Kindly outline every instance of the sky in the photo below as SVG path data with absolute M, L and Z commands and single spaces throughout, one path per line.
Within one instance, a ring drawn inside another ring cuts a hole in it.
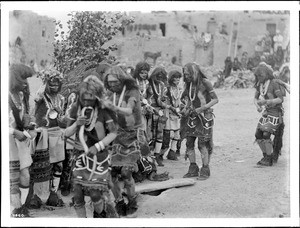
M 37 14 L 43 16 L 47 16 L 53 18 L 57 21 L 60 20 L 63 26 L 63 28 L 66 32 L 67 30 L 67 23 L 69 19 L 70 21 L 70 16 L 66 15 L 71 12 L 69 11 L 57 11 L 41 10 L 31 10 Z
M 31 11 L 35 12 L 36 13 L 41 16 L 47 16 L 53 18 L 58 21 L 59 20 L 60 20 L 63 26 L 63 28 L 67 33 L 67 23 L 69 19 L 70 21 L 70 16 L 66 15 L 72 11 L 58 10 L 48 10 L 32 9 Z M 149 10 L 144 10 L 142 9 L 138 11 L 140 11 L 146 13 L 151 11 Z

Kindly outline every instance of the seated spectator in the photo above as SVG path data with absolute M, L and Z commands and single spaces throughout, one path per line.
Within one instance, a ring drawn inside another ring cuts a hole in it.
M 235 57 L 233 62 L 232 69 L 234 71 L 241 70 L 242 69 L 241 64 L 241 62 L 239 62 L 238 57 Z
M 277 34 L 273 37 L 274 47 L 274 52 L 278 52 L 277 51 L 280 46 L 282 49 L 283 40 L 283 36 L 281 35 L 279 30 L 277 28 L 276 33 Z
M 253 60 L 254 59 L 250 57 L 248 60 L 247 65 L 247 70 L 251 70 L 252 71 L 253 70 L 255 66 Z
M 227 78 L 229 76 L 230 76 L 232 68 L 232 61 L 230 56 L 228 56 L 225 60 L 225 67 L 223 73 L 224 73 L 224 77 Z
M 247 68 L 248 58 L 248 54 L 249 53 L 245 52 L 242 54 L 241 61 L 241 66 L 242 70 L 246 70 Z

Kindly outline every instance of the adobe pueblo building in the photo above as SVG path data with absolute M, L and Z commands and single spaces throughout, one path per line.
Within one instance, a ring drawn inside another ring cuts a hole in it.
M 155 11 L 150 13 L 130 12 L 128 14 L 135 17 L 135 23 L 127 26 L 122 32 L 122 34 L 115 38 L 113 42 L 117 42 L 119 49 L 114 53 L 120 61 L 133 66 L 140 60 L 145 59 L 151 63 L 160 63 L 167 65 L 173 63 L 180 65 L 190 62 L 195 62 L 205 67 L 208 66 L 224 67 L 224 61 L 227 56 L 231 56 L 232 60 L 236 55 L 240 60 L 243 52 L 247 52 L 249 56 L 253 56 L 255 52 L 255 47 L 257 43 L 268 31 L 272 38 L 278 29 L 284 38 L 283 50 L 287 47 L 289 42 L 289 30 L 290 16 L 288 11 L 174 11 L 170 12 L 162 11 Z
M 52 63 L 52 57 L 54 49 L 52 44 L 54 40 L 55 28 L 55 20 L 46 16 L 41 16 L 31 11 L 15 10 L 10 12 L 9 13 L 9 59 L 10 63 L 22 63 L 28 65 L 34 66 L 35 68 L 40 69 Z

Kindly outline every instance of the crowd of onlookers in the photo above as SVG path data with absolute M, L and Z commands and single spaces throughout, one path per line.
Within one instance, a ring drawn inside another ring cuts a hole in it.
M 253 56 L 249 56 L 248 52 L 243 52 L 241 58 L 234 57 L 233 62 L 230 56 L 225 59 L 223 72 L 222 70 L 219 80 L 216 84 L 217 87 L 220 87 L 226 78 L 233 75 L 235 72 L 238 76 L 238 83 L 241 87 L 245 88 L 245 82 L 242 82 L 243 73 L 247 73 L 248 71 L 253 72 L 256 67 L 262 62 L 264 62 L 270 66 L 277 75 L 282 74 L 282 75 L 286 74 L 289 62 L 289 44 L 284 51 L 283 46 L 283 36 L 281 35 L 279 30 L 276 30 L 276 35 L 272 36 L 267 31 L 263 38 L 256 42 L 254 53 Z M 233 85 L 236 84 L 236 81 L 232 81 Z

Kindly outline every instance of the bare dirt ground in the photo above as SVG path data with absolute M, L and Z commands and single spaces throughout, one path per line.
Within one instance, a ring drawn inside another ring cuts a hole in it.
M 219 98 L 219 102 L 214 108 L 215 117 L 214 138 L 214 152 L 211 159 L 211 177 L 205 181 L 196 181 L 195 185 L 167 190 L 156 196 L 141 194 L 137 197 L 139 208 L 136 214 L 137 218 L 267 218 L 290 217 L 290 160 L 289 131 L 290 127 L 289 114 L 289 93 L 285 99 L 285 114 L 284 119 L 285 123 L 284 142 L 282 153 L 277 163 L 273 167 L 261 168 L 255 168 L 257 162 L 261 159 L 262 155 L 257 144 L 254 144 L 254 135 L 257 123 L 260 116 L 253 103 L 254 89 L 227 90 L 219 89 L 215 90 Z M 173 178 L 181 178 L 188 170 L 189 162 L 184 160 L 185 142 L 183 140 L 179 161 L 164 160 L 165 167 L 159 167 L 159 172 L 168 171 Z M 69 206 L 71 195 L 67 197 L 62 197 L 67 207 L 51 211 L 47 210 L 31 210 L 31 216 L 49 218 L 55 217 L 65 218 L 76 217 L 74 209 Z M 196 151 L 198 166 L 202 165 L 199 151 Z

